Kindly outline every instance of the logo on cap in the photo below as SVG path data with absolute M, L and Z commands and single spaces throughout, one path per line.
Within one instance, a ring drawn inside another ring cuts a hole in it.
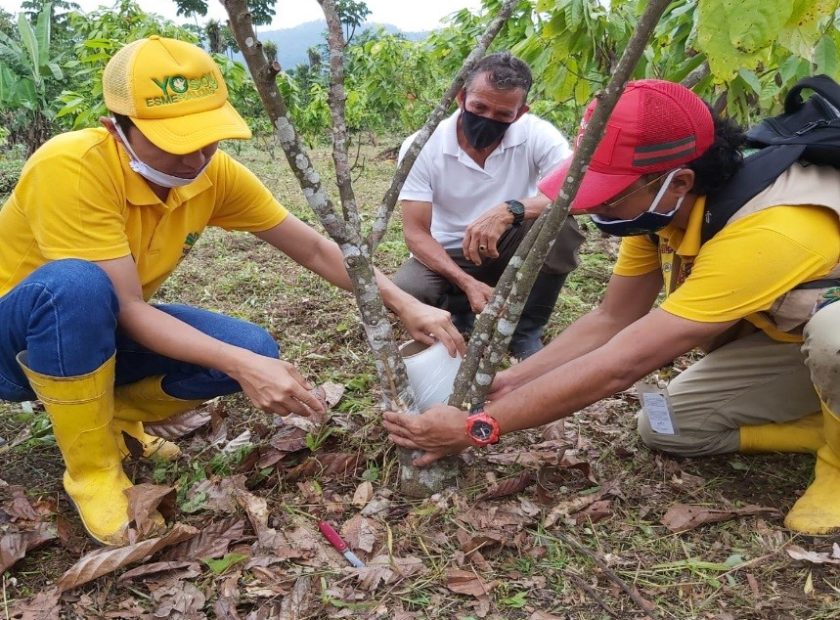
M 220 87 L 212 72 L 208 72 L 196 78 L 189 79 L 182 75 L 165 76 L 161 78 L 150 78 L 162 90 L 162 96 L 150 97 L 145 98 L 145 106 L 150 107 L 172 104 L 187 100 L 212 96 Z

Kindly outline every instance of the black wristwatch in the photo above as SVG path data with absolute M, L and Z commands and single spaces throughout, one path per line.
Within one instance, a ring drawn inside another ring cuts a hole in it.
M 508 211 L 513 215 L 513 226 L 519 226 L 524 221 L 525 207 L 520 201 L 511 199 L 506 201 Z

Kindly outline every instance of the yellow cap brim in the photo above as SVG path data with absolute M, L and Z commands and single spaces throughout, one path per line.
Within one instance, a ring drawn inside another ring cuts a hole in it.
M 225 102 L 221 107 L 193 114 L 164 119 L 145 119 L 130 117 L 133 122 L 146 138 L 159 148 L 169 153 L 180 155 L 195 152 L 212 143 L 227 139 L 249 139 L 252 134 L 246 123 L 229 102 Z

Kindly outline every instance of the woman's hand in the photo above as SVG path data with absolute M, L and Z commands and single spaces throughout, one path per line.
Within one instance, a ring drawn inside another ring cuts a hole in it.
M 256 407 L 264 411 L 282 415 L 295 414 L 308 416 L 314 413 L 322 416 L 325 412 L 324 404 L 309 391 L 313 388 L 293 365 L 281 360 L 254 354 L 235 371 L 229 374 L 238 381 L 243 391 Z
M 443 404 L 433 406 L 420 415 L 414 415 L 389 411 L 384 413 L 383 424 L 389 434 L 389 440 L 404 448 L 422 450 L 426 453 L 412 463 L 416 466 L 425 466 L 447 455 L 459 453 L 471 445 L 466 430 L 467 412 Z

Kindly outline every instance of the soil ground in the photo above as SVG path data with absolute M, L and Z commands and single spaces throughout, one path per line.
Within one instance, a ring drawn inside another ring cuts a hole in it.
M 248 493 L 267 502 L 269 527 L 288 535 L 287 558 L 266 558 L 255 553 L 255 535 L 248 525 L 218 564 L 210 560 L 144 577 L 118 580 L 123 570 L 108 574 L 62 595 L 61 618 L 478 618 L 624 618 L 811 619 L 840 617 L 840 576 L 836 565 L 794 561 L 785 550 L 792 544 L 829 555 L 836 539 L 809 539 L 785 530 L 782 517 L 811 480 L 814 457 L 803 455 L 726 456 L 693 460 L 676 459 L 646 450 L 634 432 L 635 397 L 627 392 L 592 406 L 556 425 L 508 436 L 489 451 L 467 453 L 459 486 L 428 500 L 414 500 L 398 494 L 398 461 L 380 426 L 376 377 L 351 296 L 329 286 L 249 235 L 207 230 L 156 300 L 193 304 L 267 326 L 281 344 L 283 356 L 313 381 L 342 384 L 346 391 L 326 429 L 308 433 L 305 446 L 260 469 L 251 455 L 266 455 L 279 423 L 238 396 L 223 399 L 217 408 L 227 416 L 222 431 L 201 429 L 180 442 L 185 455 L 174 464 L 144 461 L 127 463 L 133 477 L 177 488 L 176 520 L 202 528 L 244 515 L 239 506 L 224 508 L 199 492 L 241 473 Z M 1 617 L 59 617 L 20 611 L 94 547 L 86 538 L 60 483 L 62 464 L 43 411 L 0 402 L 0 435 L 8 444 L 0 453 L 0 479 L 21 488 L 40 511 L 45 505 L 62 532 L 58 540 L 30 552 L 2 575 Z M 590 230 L 580 267 L 571 277 L 549 327 L 551 336 L 595 304 L 609 276 L 615 246 Z M 294 214 L 319 228 L 282 156 L 245 144 L 238 155 Z M 755 505 L 775 510 L 702 526 L 676 535 L 659 522 L 670 506 L 680 503 L 729 510 Z M 355 173 L 357 197 L 369 218 L 390 180 L 395 162 L 377 157 L 382 148 L 364 147 Z M 351 527 L 344 532 L 368 564 L 384 566 L 378 574 L 355 572 L 317 536 L 318 518 L 346 525 L 363 507 L 365 537 Z M 377 255 L 377 265 L 390 274 L 406 256 L 398 214 Z M 241 447 L 223 452 L 210 439 L 226 443 L 247 430 L 251 434 Z M 0 511 L 0 536 L 23 527 Z M 328 150 L 315 149 L 316 164 L 324 174 L 331 168 Z M 166 584 L 178 583 L 182 598 L 175 604 L 162 595 Z M 570 506 L 552 525 L 545 525 L 547 515 L 562 501 Z M 338 455 L 353 455 L 353 467 L 329 467 Z M 564 452 L 584 464 L 570 469 L 559 461 Z M 482 494 L 499 495 L 506 485 L 513 494 L 482 500 Z M 641 608 L 640 598 L 652 604 L 647 612 Z M 314 531 L 305 544 L 298 536 Z

